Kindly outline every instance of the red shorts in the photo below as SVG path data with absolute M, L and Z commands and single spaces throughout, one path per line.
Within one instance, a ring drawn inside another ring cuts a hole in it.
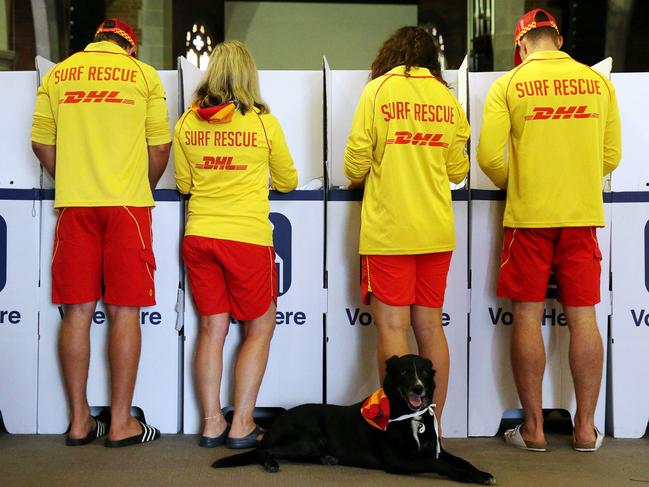
M 205 316 L 229 312 L 236 320 L 251 320 L 262 316 L 268 309 L 272 300 L 276 302 L 278 294 L 277 271 L 273 247 L 241 242 L 188 235 L 184 237 L 182 249 L 183 257 L 188 273 L 190 285 L 195 305 L 200 315 Z
M 382 303 L 393 306 L 417 305 L 438 308 L 443 306 L 447 276 L 453 251 L 442 252 L 416 255 L 361 255 L 362 278 L 361 285 L 364 305 L 370 304 L 370 293 L 374 294 Z
M 592 306 L 600 302 L 600 279 L 602 255 L 598 246 L 595 227 L 531 228 L 510 228 L 506 227 L 504 231 L 504 242 L 497 291 L 497 296 L 523 302 L 543 302 L 546 298 L 546 292 L 551 271 L 554 273 L 559 290 L 558 301 L 567 306 Z
M 52 303 L 57 304 L 76 304 L 95 301 L 103 297 L 105 304 L 137 307 L 155 305 L 154 271 L 156 267 L 152 245 L 151 208 L 117 206 L 112 207 L 69 207 L 60 209 L 56 226 L 52 265 Z

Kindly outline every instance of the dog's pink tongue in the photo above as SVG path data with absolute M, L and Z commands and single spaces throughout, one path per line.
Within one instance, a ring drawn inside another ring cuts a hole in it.
M 409 401 L 412 406 L 416 408 L 420 406 L 422 404 L 422 400 L 420 396 L 416 394 L 410 394 L 409 397 Z

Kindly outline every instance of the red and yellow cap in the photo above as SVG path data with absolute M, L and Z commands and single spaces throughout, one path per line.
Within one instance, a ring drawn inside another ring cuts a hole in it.
M 132 46 L 137 47 L 137 42 L 135 30 L 128 24 L 115 18 L 111 18 L 103 21 L 96 31 L 95 35 L 107 32 L 111 32 L 120 36 L 130 43 Z
M 514 38 L 515 49 L 514 60 L 515 66 L 520 65 L 522 61 L 520 56 L 519 47 L 519 42 L 524 35 L 534 29 L 544 27 L 552 27 L 560 34 L 556 21 L 552 15 L 543 9 L 538 8 L 530 11 L 524 14 L 517 23 Z M 543 13 L 547 20 L 536 20 L 536 18 L 538 13 Z

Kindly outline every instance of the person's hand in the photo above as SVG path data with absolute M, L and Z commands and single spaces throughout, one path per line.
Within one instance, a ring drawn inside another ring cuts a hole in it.
M 345 189 L 349 190 L 360 189 L 364 188 L 365 184 L 365 180 L 363 180 L 359 182 L 350 182 L 350 183 L 346 185 Z

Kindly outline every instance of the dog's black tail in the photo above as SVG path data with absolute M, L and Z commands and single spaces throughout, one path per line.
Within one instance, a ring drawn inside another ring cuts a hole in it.
M 242 466 L 254 464 L 259 462 L 259 454 L 257 449 L 256 449 L 222 458 L 215 461 L 212 465 L 213 468 L 225 468 Z

